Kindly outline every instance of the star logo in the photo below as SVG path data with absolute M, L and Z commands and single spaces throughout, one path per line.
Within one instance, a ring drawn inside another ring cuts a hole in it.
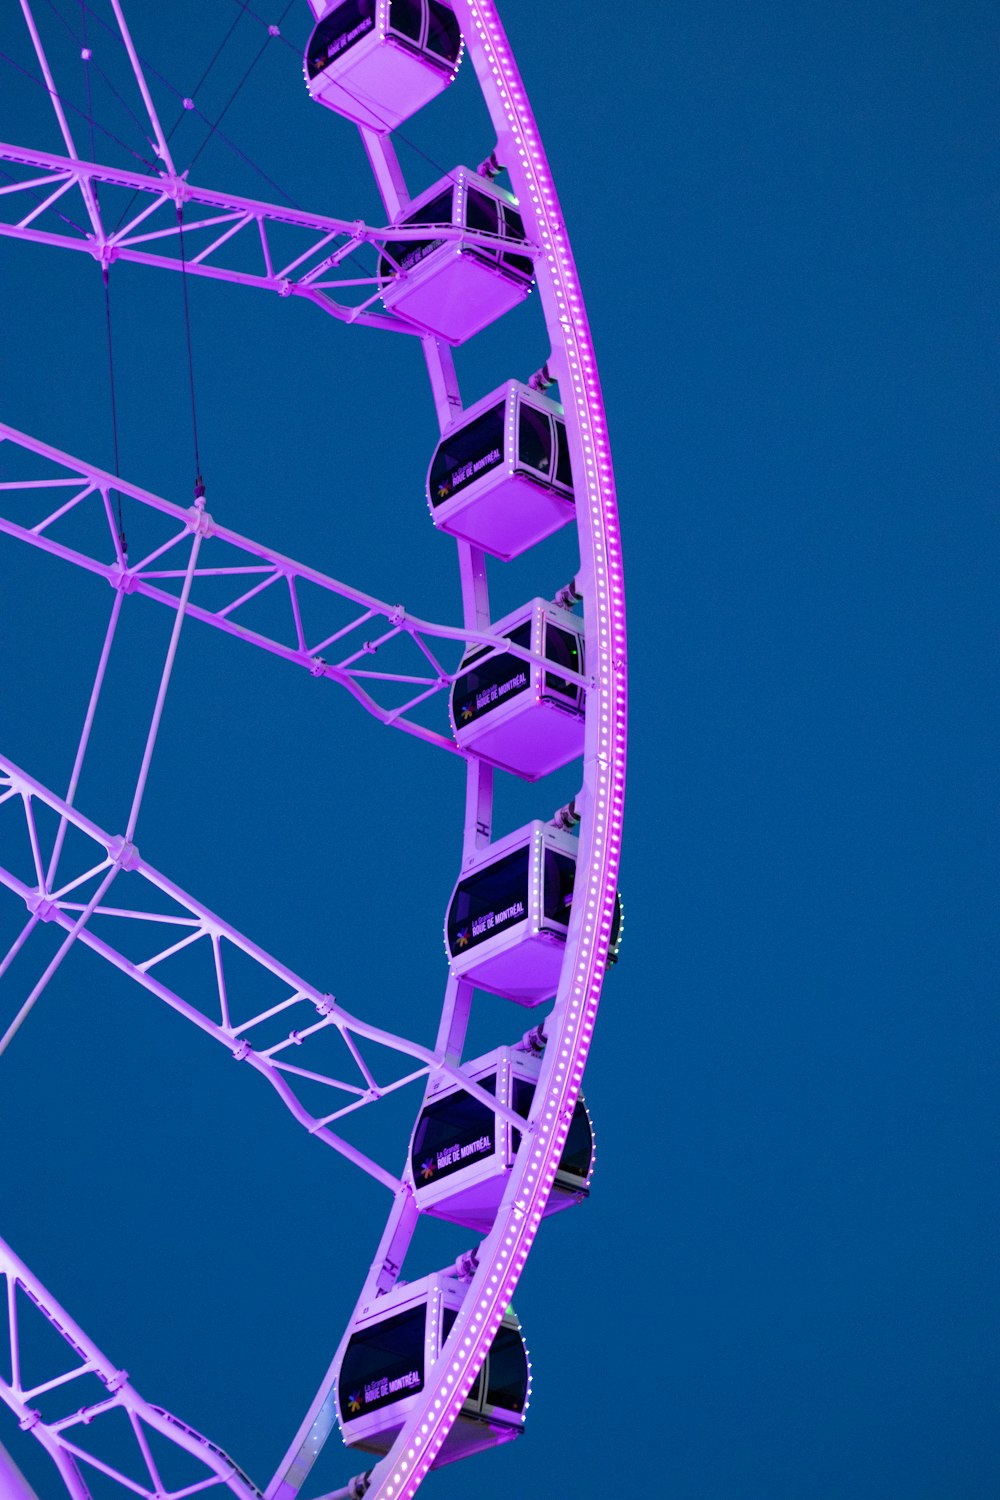
M 421 1164 L 421 1172 L 425 1182 L 432 1179 L 435 1171 L 435 1164 L 433 1159 L 428 1158 Z
M 360 1392 L 352 1392 L 348 1401 L 348 1408 L 351 1413 L 355 1414 L 359 1412 L 361 1408 L 361 1396 Z
M 457 935 L 457 947 L 461 948 L 467 946 L 469 941 L 469 931 L 468 927 L 463 929 L 459 929 Z
M 438 486 L 438 495 L 441 500 L 448 497 L 450 493 L 450 487 L 446 484 Z
M 473 716 L 473 707 L 471 699 L 466 701 L 461 710 L 461 716 L 464 722 L 470 720 Z

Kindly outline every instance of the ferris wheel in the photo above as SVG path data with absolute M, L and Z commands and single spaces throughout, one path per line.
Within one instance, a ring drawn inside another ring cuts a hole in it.
M 627 663 L 621 554 L 610 451 L 592 340 L 557 193 L 520 75 L 493 0 L 313 0 L 304 83 L 313 100 L 357 126 L 384 212 L 380 223 L 332 217 L 195 185 L 174 158 L 120 0 L 83 8 L 124 49 L 157 158 L 142 172 L 103 165 L 83 151 L 30 0 L 21 0 L 24 24 L 65 145 L 61 154 L 0 143 L 0 235 L 92 255 L 107 275 L 118 260 L 181 274 L 216 279 L 310 302 L 329 317 L 420 343 L 438 421 L 438 443 L 405 463 L 425 486 L 429 521 L 444 557 L 457 555 L 463 615 L 449 624 L 427 619 L 245 535 L 212 510 L 199 472 L 191 505 L 181 505 L 1 422 L 0 533 L 111 585 L 106 631 L 63 786 L 53 789 L 0 751 L 0 885 L 23 905 L 19 927 L 2 945 L 0 974 L 19 975 L 39 930 L 56 934 L 36 975 L 16 998 L 0 997 L 0 1068 L 16 1067 L 18 1033 L 57 972 L 84 949 L 122 973 L 271 1085 L 298 1125 L 388 1191 L 385 1225 L 373 1229 L 371 1266 L 330 1366 L 272 1478 L 255 1483 L 222 1448 L 140 1394 L 13 1249 L 0 1239 L 7 1317 L 0 1397 L 47 1451 L 73 1500 L 90 1500 L 94 1482 L 155 1500 L 226 1491 L 245 1500 L 402 1500 L 415 1494 L 430 1470 L 522 1436 L 531 1385 L 525 1338 L 511 1302 L 543 1220 L 589 1196 L 594 1134 L 580 1090 L 606 967 L 616 959 L 623 920 L 618 884 L 624 792 Z M 441 892 L 446 973 L 433 1046 L 372 1023 L 281 960 L 144 856 L 141 816 L 182 635 L 205 627 L 344 689 L 361 712 L 465 764 L 466 798 L 454 813 L 454 886 Z M 133 596 L 165 610 L 171 623 L 138 768 L 117 827 L 103 827 L 77 799 L 123 617 Z M 461 71 L 474 74 L 492 125 L 491 139 L 468 142 L 430 187 L 411 196 L 393 136 L 449 88 Z M 460 392 L 453 353 L 533 297 L 549 351 L 538 369 L 499 367 L 486 391 Z M 487 576 L 559 534 L 573 539 L 574 567 L 510 611 L 494 613 Z M 414 1086 L 422 1095 L 397 1160 L 386 1162 L 355 1145 L 341 1124 Z M 452 1262 L 408 1282 L 400 1273 L 421 1219 L 462 1226 L 471 1246 Z M 20 1353 L 26 1309 L 58 1333 L 64 1356 L 40 1382 L 23 1376 Z M 509 829 L 493 817 L 498 777 L 538 788 L 535 816 Z M 316 1459 L 337 1427 L 349 1449 L 343 1486 L 319 1494 L 309 1480 Z M 470 1019 L 484 997 L 501 1006 L 507 1041 L 469 1058 Z M 140 1469 L 100 1457 L 88 1437 L 123 1414 Z M 572 767 L 578 790 L 552 814 L 545 780 Z M 0 1447 L 0 1489 L 18 1500 L 32 1493 Z M 164 1448 L 179 1454 L 184 1477 L 167 1478 Z

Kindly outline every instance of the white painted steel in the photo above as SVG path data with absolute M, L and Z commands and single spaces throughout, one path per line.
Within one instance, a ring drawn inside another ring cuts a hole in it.
M 140 1396 L 124 1371 L 110 1361 L 4 1241 L 0 1239 L 0 1274 L 6 1318 L 0 1311 L 0 1344 L 6 1345 L 10 1381 L 0 1375 L 0 1396 L 14 1413 L 23 1429 L 34 1433 L 50 1453 L 73 1500 L 90 1500 L 85 1475 L 93 1469 L 144 1500 L 182 1500 L 186 1496 L 226 1490 L 238 1500 L 259 1500 L 260 1492 L 222 1449 Z M 26 1312 L 30 1318 L 33 1308 L 63 1341 L 66 1362 L 54 1366 L 45 1380 L 26 1387 L 22 1378 L 21 1350 Z M 88 1448 L 86 1430 L 94 1425 L 96 1434 L 115 1413 L 125 1413 L 147 1481 L 141 1485 Z M 155 1432 L 192 1456 L 203 1470 L 195 1482 L 168 1489 L 160 1477 L 146 1433 Z M 33 1401 L 58 1390 L 62 1413 L 43 1421 Z M 31 1491 L 2 1490 L 3 1500 L 29 1500 Z M 95 1380 L 106 1394 L 92 1400 Z M 0 1483 L 6 1479 L 0 1462 Z
M 74 477 L 0 482 L 0 512 L 8 494 L 11 501 L 41 500 L 43 514 L 29 527 L 0 514 L 0 531 L 105 578 L 120 596 L 137 593 L 177 611 L 180 601 L 165 585 L 185 577 L 187 568 L 162 567 L 170 552 L 187 544 L 193 532 L 242 555 L 236 564 L 194 567 L 192 580 L 232 578 L 236 592 L 227 603 L 210 609 L 188 598 L 187 615 L 307 669 L 312 676 L 341 684 L 373 717 L 453 753 L 455 741 L 410 718 L 408 713 L 427 699 L 448 689 L 461 667 L 446 668 L 432 643 L 497 645 L 498 630 L 442 625 L 410 614 L 402 604 L 390 604 L 237 533 L 194 507 L 185 509 L 0 422 L 0 439 L 72 473 Z M 174 522 L 164 542 L 133 564 L 124 559 L 110 497 L 112 490 Z M 329 634 L 305 637 L 296 589 L 306 585 L 346 600 L 361 612 Z M 246 627 L 233 617 L 243 604 L 275 584 L 284 600 L 286 633 L 281 637 Z M 417 650 L 416 665 L 425 668 L 419 676 L 362 666 L 390 641 L 409 636 Z M 72 548 L 51 533 L 58 520 L 77 507 L 92 523 L 85 551 L 78 526 Z M 402 683 L 417 688 L 412 697 L 391 708 L 381 706 L 364 685 Z M 544 660 L 539 653 L 509 644 L 509 653 L 539 668 Z M 70 489 L 70 497 L 50 512 L 44 501 L 51 490 Z M 323 654 L 336 644 L 350 646 L 345 655 L 330 661 Z M 560 670 L 566 679 L 588 687 L 591 677 Z M 246 590 L 241 586 L 254 578 L 260 579 Z
M 560 387 L 574 470 L 586 644 L 594 675 L 575 679 L 588 687 L 576 891 L 555 1007 L 546 1022 L 548 1041 L 528 1122 L 517 1121 L 525 1137 L 492 1231 L 481 1245 L 477 1269 L 443 1355 L 394 1447 L 372 1474 L 372 1500 L 412 1497 L 438 1453 L 499 1325 L 542 1217 L 578 1094 L 606 962 L 616 893 L 624 781 L 626 660 L 621 565 L 613 479 L 592 343 L 558 200 L 518 72 L 491 0 L 455 0 L 466 45 L 497 133 L 496 157 L 509 172 L 525 223 L 551 349 L 547 367 Z M 292 988 L 276 1009 L 307 1005 L 320 1015 L 312 1031 L 335 1025 L 344 1036 L 384 1037 L 346 1014 L 143 863 L 129 838 L 112 839 L 13 766 L 7 765 L 0 804 L 20 798 L 35 858 L 37 885 L 33 888 L 6 872 L 0 879 L 24 899 L 30 915 L 12 953 L 38 920 L 56 920 L 77 941 L 99 952 L 266 1074 L 307 1128 L 342 1150 L 323 1120 L 304 1117 L 283 1074 L 296 1072 L 276 1055 L 307 1031 L 256 1058 L 244 1033 L 264 1017 L 233 1026 L 219 953 L 220 940 L 233 941 Z M 332 276 L 348 253 L 411 233 L 305 214 L 189 186 L 169 166 L 159 179 L 80 162 L 66 125 L 67 158 L 1 145 L 0 158 L 36 170 L 39 175 L 0 190 L 0 204 L 26 191 L 51 189 L 50 202 L 78 189 L 92 219 L 93 239 L 37 229 L 40 207 L 0 227 L 1 234 L 87 251 L 106 266 L 118 257 L 177 270 L 182 260 L 138 247 L 171 247 L 179 240 L 178 208 L 190 202 L 209 212 L 184 226 L 185 236 L 219 230 L 186 264 L 190 272 L 309 298 L 334 317 L 414 333 L 399 319 L 371 311 L 377 291 L 359 304 L 340 304 L 325 294 L 332 287 L 365 287 L 375 280 Z M 30 808 L 37 799 L 103 846 L 104 856 L 75 880 L 53 892 L 40 858 Z M 212 946 L 220 1020 L 208 1017 L 152 979 L 148 971 L 183 944 L 207 938 Z M 435 1053 L 394 1038 L 389 1043 L 424 1064 L 409 1079 L 439 1068 L 475 1095 L 480 1092 L 455 1065 L 463 1045 L 472 989 L 455 975 L 447 985 Z M 374 1163 L 357 1163 L 394 1189 L 394 1204 L 358 1305 L 394 1285 L 417 1218 L 410 1191 Z M 269 1500 L 296 1497 L 331 1426 L 335 1361 L 267 1494 Z M 456 633 L 410 621 L 414 633 L 493 642 L 483 555 L 463 541 L 457 542 L 465 621 Z M 132 965 L 84 924 L 91 914 L 180 925 L 187 935 Z M 65 898 L 91 878 L 118 879 L 124 872 L 145 878 L 187 915 L 102 908 L 100 897 L 72 904 Z M 72 557 L 121 587 L 122 580 L 179 610 L 177 597 L 150 584 L 149 563 L 195 531 L 185 579 L 191 590 L 202 531 L 179 512 L 180 532 L 136 569 L 126 570 L 120 551 L 113 565 Z M 470 756 L 462 854 L 467 865 L 490 844 L 493 770 Z M 421 335 L 442 432 L 463 409 L 450 352 L 437 338 Z M 406 208 L 409 196 L 390 141 L 372 131 L 361 132 L 390 221 Z M 114 184 L 152 199 L 117 234 L 108 236 L 96 215 L 95 182 Z M 302 230 L 308 243 L 297 258 L 276 270 L 267 228 L 275 220 Z M 253 274 L 219 263 L 218 253 L 246 230 L 260 243 L 262 270 Z M 75 493 L 63 510 L 98 492 L 110 526 L 109 489 L 126 489 L 110 476 L 90 474 L 91 487 Z M 44 535 L 58 511 L 31 528 L 3 528 L 53 552 L 60 548 Z M 441 226 L 434 238 L 496 245 L 496 238 Z M 131 59 L 159 139 L 160 131 L 133 49 Z M 272 581 L 266 577 L 229 603 L 229 613 Z M 275 580 L 298 566 L 268 554 Z M 248 638 L 219 610 L 210 622 Z M 129 834 L 138 816 L 144 773 L 138 779 Z M 292 656 L 309 654 L 297 620 L 298 638 Z M 366 607 L 402 624 L 369 596 Z M 34 39 L 37 34 L 27 0 L 21 0 Z M 39 40 L 35 45 L 44 73 L 48 66 Z M 113 612 L 103 662 L 117 622 Z
M 560 384 L 572 453 L 581 559 L 578 587 L 583 596 L 587 646 L 598 679 L 588 701 L 577 886 L 560 986 L 554 1010 L 546 1025 L 549 1038 L 525 1140 L 493 1230 L 481 1246 L 479 1266 L 441 1360 L 438 1378 L 431 1381 L 393 1448 L 372 1474 L 371 1500 L 410 1500 L 445 1440 L 452 1420 L 474 1381 L 527 1258 L 558 1165 L 582 1077 L 607 957 L 617 884 L 624 793 L 626 681 L 624 599 L 616 502 L 607 433 L 589 328 L 557 195 L 518 72 L 492 0 L 455 0 L 467 47 L 498 135 L 497 159 L 507 166 L 531 240 L 543 248 L 534 265 L 552 349 L 548 367 Z M 271 1486 L 268 1500 L 285 1500 L 298 1490 Z M 467 820 L 465 846 L 477 841 Z
M 105 832 L 4 757 L 0 757 L 0 822 L 11 819 L 11 807 L 21 806 L 35 866 L 36 884 L 32 886 L 1 865 L 0 882 L 20 898 L 33 918 L 55 922 L 76 940 L 118 968 L 266 1078 L 295 1117 L 311 1133 L 394 1192 L 399 1186 L 397 1178 L 327 1128 L 335 1120 L 440 1068 L 491 1109 L 496 1103 L 439 1050 L 434 1051 L 350 1015 L 332 996 L 303 979 L 146 862 L 131 841 Z M 37 800 L 92 841 L 94 862 L 53 890 L 43 868 L 32 806 Z M 211 996 L 213 1013 L 179 995 L 150 972 L 182 946 L 201 941 L 205 949 L 203 989 Z M 240 1005 L 240 996 L 225 974 L 221 943 L 234 946 L 285 990 L 280 1000 L 261 1012 Z M 309 1040 L 333 1029 L 340 1033 L 345 1043 L 344 1067 L 359 1074 L 352 1083 L 325 1067 L 307 1068 L 286 1061 L 288 1052 L 304 1060 L 310 1057 Z M 127 958 L 116 946 L 84 924 L 92 916 L 152 932 L 150 955 L 137 962 Z M 367 1040 L 396 1052 L 420 1065 L 387 1082 L 378 1082 L 364 1061 L 360 1044 Z M 349 1099 L 319 1119 L 308 1112 L 296 1096 L 293 1082 L 300 1076 L 322 1084 Z M 144 900 L 161 899 L 158 907 L 103 905 L 103 892 L 122 874 L 138 877 L 147 888 Z M 253 1044 L 254 1030 L 279 1013 L 291 1026 L 285 1039 L 257 1051 Z M 96 876 L 102 883 L 87 901 L 73 900 Z M 43 976 L 45 983 L 65 953 L 63 945 Z M 251 1014 L 237 1020 L 245 1007 Z

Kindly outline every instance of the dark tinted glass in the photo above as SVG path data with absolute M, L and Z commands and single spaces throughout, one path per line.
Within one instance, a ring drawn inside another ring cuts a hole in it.
M 375 0 L 346 0 L 317 25 L 307 46 L 306 67 L 308 77 L 313 78 L 323 71 L 371 31 L 374 25 Z
M 453 190 L 449 188 L 423 206 L 406 215 L 402 222 L 404 224 L 447 224 L 452 222 L 452 204 Z
M 452 712 L 456 727 L 461 728 L 523 691 L 529 686 L 530 664 L 509 654 L 498 652 L 483 659 L 480 653 L 476 654 L 477 665 L 465 671 L 456 679 L 452 689 Z M 530 650 L 531 621 L 527 622 L 508 634 L 508 639 Z
M 557 441 L 557 454 L 555 476 L 557 483 L 572 489 L 572 476 L 569 450 L 567 441 L 565 423 L 556 417 L 554 421 Z
M 560 1170 L 585 1180 L 589 1174 L 593 1153 L 593 1136 L 588 1115 L 582 1100 L 578 1099 L 570 1125 L 565 1146 L 560 1162 Z
M 428 26 L 426 46 L 428 51 L 439 56 L 451 64 L 457 60 L 461 45 L 461 33 L 453 11 L 438 0 L 428 0 Z
M 385 248 L 402 270 L 409 270 L 433 250 L 441 242 L 431 239 L 414 239 L 388 242 Z M 401 221 L 401 225 L 434 224 L 447 224 L 451 222 L 452 210 L 452 193 L 451 189 L 439 195 L 421 208 L 409 214 Z M 383 253 L 379 266 L 379 275 L 384 280 L 395 275 L 395 268 Z
M 582 1100 L 578 1099 L 568 1133 L 566 1143 L 560 1162 L 560 1170 L 584 1179 L 589 1175 L 593 1152 L 593 1136 L 587 1112 Z M 516 1113 L 527 1119 L 536 1088 L 536 1083 L 516 1076 L 513 1081 L 512 1106 Z M 515 1153 L 520 1145 L 521 1131 L 512 1130 L 512 1148 Z
M 411 1165 L 415 1184 L 419 1187 L 435 1182 L 493 1154 L 496 1145 L 495 1114 L 463 1091 L 426 1104 L 420 1115 L 411 1150 Z M 482 1081 L 482 1087 L 495 1094 L 495 1076 Z
M 572 901 L 575 872 L 575 859 L 569 856 L 547 848 L 544 855 L 543 878 L 543 909 L 545 917 L 563 926 L 568 926 Z
M 536 1087 L 535 1083 L 516 1076 L 512 1079 L 512 1107 L 515 1112 L 523 1117 L 527 1118 Z M 519 1147 L 521 1139 L 521 1131 L 512 1128 L 511 1137 L 511 1149 L 515 1154 Z
M 467 227 L 475 231 L 498 235 L 500 232 L 499 205 L 496 199 L 475 189 L 469 189 L 466 200 L 465 217 Z
M 523 240 L 525 236 L 523 220 L 518 211 L 508 204 L 503 204 L 503 214 L 506 226 L 506 234 L 508 238 Z
M 525 847 L 499 859 L 485 869 L 467 877 L 459 883 L 448 914 L 447 933 L 450 952 L 456 956 L 526 919 L 528 906 L 529 849 Z
M 465 1409 L 478 1409 L 480 1404 L 482 1384 L 486 1368 L 481 1368 L 465 1402 Z M 446 1340 L 458 1316 L 457 1311 L 445 1308 L 442 1314 L 442 1325 L 441 1346 L 442 1350 Z
M 342 1420 L 347 1421 L 393 1403 L 422 1388 L 424 1373 L 425 1306 L 421 1305 L 388 1318 L 369 1328 L 357 1331 L 349 1341 L 341 1367 L 338 1385 Z
M 579 674 L 582 670 L 582 665 L 579 640 L 575 634 L 546 621 L 545 630 L 545 654 L 548 659 L 569 670 Z M 574 704 L 580 704 L 584 690 L 551 672 L 545 675 L 545 696 L 555 696 Z
M 415 43 L 419 44 L 421 38 L 422 20 L 422 6 L 419 0 L 391 0 L 389 15 L 389 23 L 390 27 Z
M 503 207 L 503 216 L 505 221 L 504 234 L 509 239 L 524 240 L 525 236 L 523 221 L 519 213 L 506 203 Z M 533 263 L 529 257 L 507 253 L 501 257 L 505 266 L 528 279 L 533 276 Z
M 430 477 L 430 501 L 435 507 L 502 462 L 504 455 L 504 429 L 505 403 L 501 403 L 443 438 L 433 460 Z
M 617 891 L 615 902 L 609 945 L 608 964 L 613 965 L 618 961 L 621 938 L 622 924 L 622 907 L 621 894 Z
M 515 1412 L 523 1411 L 527 1399 L 528 1381 L 527 1352 L 520 1332 L 512 1327 L 501 1326 L 491 1346 L 487 1361 L 485 1405 Z
M 473 188 L 468 194 L 466 210 L 466 223 L 468 228 L 502 237 L 506 233 L 503 222 L 503 211 L 498 200 Z M 503 254 L 499 242 L 496 247 L 485 245 L 467 246 L 463 253 L 494 266 L 500 265 L 508 274 L 519 279 L 531 279 L 532 269 L 530 262 L 525 262 L 523 257 L 514 257 Z M 528 266 L 526 275 L 523 270 L 524 265 Z M 515 262 L 523 263 L 519 269 Z
M 512 1099 L 512 1107 L 515 1113 L 523 1117 L 527 1118 L 536 1087 L 535 1082 L 517 1076 L 513 1077 Z
M 552 436 L 550 420 L 546 414 L 522 400 L 519 404 L 517 470 L 528 469 L 549 478 L 552 466 Z

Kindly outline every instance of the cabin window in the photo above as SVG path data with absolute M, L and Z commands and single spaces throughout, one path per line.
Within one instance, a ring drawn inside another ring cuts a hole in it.
M 448 189 L 425 205 L 409 213 L 402 221 L 404 225 L 413 224 L 448 224 L 452 222 L 452 190 Z
M 477 660 L 479 665 L 462 673 L 455 683 L 453 693 L 453 710 L 456 727 L 461 728 L 527 689 L 530 684 L 530 663 L 504 652 L 498 652 L 484 657 L 478 652 L 472 660 Z M 527 621 L 508 634 L 507 638 L 517 645 L 530 649 L 531 622 Z
M 580 673 L 582 669 L 578 636 L 547 621 L 545 631 L 545 655 L 547 659 L 575 673 Z M 547 693 L 554 693 L 576 704 L 580 702 L 582 691 L 578 686 L 553 673 L 546 672 L 544 686 Z
M 448 942 L 451 953 L 457 955 L 507 930 L 527 918 L 530 848 L 523 847 L 462 880 L 457 889 L 448 917 Z
M 375 0 L 347 0 L 322 20 L 315 29 L 308 45 L 306 66 L 309 78 L 315 77 L 345 54 L 348 50 L 370 33 L 374 25 Z
M 544 860 L 543 907 L 545 918 L 562 926 L 568 926 L 572 901 L 575 872 L 575 861 L 572 857 L 546 848 Z
M 588 1115 L 583 1100 L 577 1099 L 559 1166 L 560 1170 L 585 1180 L 590 1172 L 593 1152 L 593 1136 Z M 514 1076 L 512 1091 L 512 1109 L 526 1120 L 537 1088 L 535 1082 Z M 512 1129 L 511 1144 L 515 1154 L 520 1145 L 521 1135 L 520 1130 Z
M 432 239 L 391 240 L 385 243 L 379 265 L 379 276 L 384 281 L 392 278 L 396 273 L 397 264 L 404 271 L 411 269 L 439 245 L 440 241 Z M 408 214 L 401 222 L 400 227 L 423 224 L 450 224 L 452 214 L 452 194 L 450 190 L 439 195 L 423 207 Z M 386 256 L 392 256 L 391 262 Z
M 512 1107 L 515 1113 L 527 1119 L 536 1088 L 535 1083 L 515 1075 L 512 1080 Z M 511 1139 L 511 1149 L 515 1155 L 519 1148 L 521 1139 L 521 1132 L 512 1126 Z
M 338 1391 L 342 1420 L 347 1421 L 393 1403 L 423 1388 L 426 1306 L 419 1305 L 354 1333 L 348 1343 L 338 1379 Z
M 415 1133 L 411 1155 L 411 1164 L 415 1186 L 421 1187 L 444 1178 L 465 1167 L 488 1158 L 496 1149 L 495 1113 L 463 1091 L 459 1091 L 424 1105 Z M 495 1074 L 479 1081 L 482 1087 L 495 1095 Z
M 426 46 L 428 51 L 453 64 L 457 61 L 461 48 L 461 32 L 453 11 L 438 0 L 428 0 L 428 24 Z
M 585 1105 L 578 1099 L 575 1107 L 563 1153 L 559 1165 L 560 1170 L 585 1180 L 589 1174 L 593 1155 L 593 1135 Z
M 506 238 L 522 241 L 526 238 L 523 220 L 519 212 L 509 205 L 504 203 L 503 208 L 504 228 L 503 233 Z M 534 274 L 532 259 L 521 255 L 507 253 L 502 256 L 504 264 L 515 271 L 529 278 Z
M 552 437 L 551 426 L 548 416 L 523 400 L 519 404 L 518 429 L 518 468 L 528 468 L 546 477 L 550 476 L 552 461 Z
M 557 483 L 572 490 L 572 477 L 570 457 L 565 424 L 562 420 L 555 418 L 554 423 L 557 441 L 557 456 L 555 474 Z
M 391 0 L 389 15 L 389 24 L 391 28 L 419 46 L 421 40 L 422 20 L 422 6 L 419 0 Z
M 500 212 L 497 200 L 475 189 L 468 189 L 465 216 L 466 226 L 471 230 L 478 232 L 499 235 L 500 231 Z
M 466 1407 L 471 1406 L 477 1409 L 480 1405 L 482 1385 L 485 1373 L 485 1366 L 479 1371 L 465 1403 Z M 441 1348 L 443 1349 L 445 1343 L 458 1316 L 457 1310 L 449 1308 L 444 1308 L 442 1314 Z
M 430 489 L 432 505 L 436 507 L 500 464 L 504 456 L 504 435 L 505 403 L 502 402 L 477 418 L 444 437 L 438 448 L 431 470 Z
M 487 1362 L 487 1383 L 484 1406 L 515 1412 L 523 1412 L 528 1386 L 527 1356 L 522 1338 L 518 1329 L 502 1325 L 491 1346 Z

